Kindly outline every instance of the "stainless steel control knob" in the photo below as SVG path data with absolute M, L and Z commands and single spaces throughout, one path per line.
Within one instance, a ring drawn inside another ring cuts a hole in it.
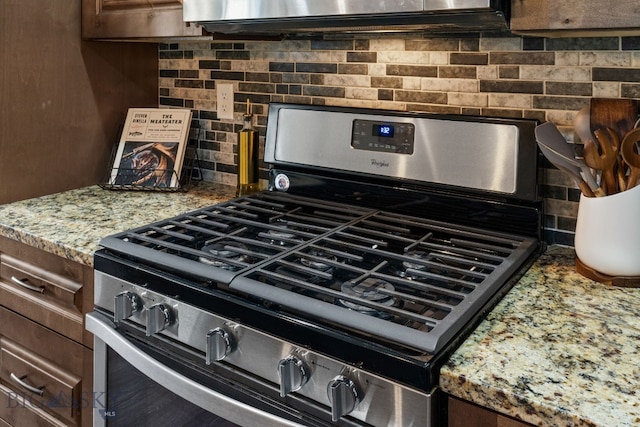
M 278 372 L 280 379 L 280 396 L 284 397 L 291 393 L 296 391 L 306 384 L 310 377 L 310 373 L 308 368 L 302 360 L 295 356 L 289 356 L 279 361 L 278 366 Z
M 331 380 L 327 387 L 327 392 L 329 400 L 331 404 L 332 414 L 332 421 L 334 422 L 338 421 L 341 417 L 350 413 L 355 409 L 362 399 L 362 395 L 357 386 L 352 380 L 345 376 L 339 375 Z
M 161 303 L 157 303 L 148 308 L 146 323 L 146 336 L 150 336 L 165 329 L 173 323 L 175 319 L 173 311 L 167 304 Z
M 222 328 L 218 327 L 208 332 L 206 338 L 206 364 L 209 365 L 216 361 L 221 361 L 235 349 L 235 340 L 231 333 Z
M 130 317 L 136 312 L 141 310 L 143 306 L 141 298 L 135 293 L 129 291 L 125 291 L 116 295 L 114 299 L 114 322 L 117 323 Z

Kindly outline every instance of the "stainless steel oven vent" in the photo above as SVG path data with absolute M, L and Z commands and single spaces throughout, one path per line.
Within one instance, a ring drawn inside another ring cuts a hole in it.
M 210 32 L 235 34 L 240 33 L 287 34 L 308 33 L 355 32 L 411 32 L 418 31 L 435 32 L 504 31 L 508 30 L 509 2 L 498 0 L 342 0 L 284 0 L 274 1 L 252 0 L 183 0 L 184 21 L 198 23 Z

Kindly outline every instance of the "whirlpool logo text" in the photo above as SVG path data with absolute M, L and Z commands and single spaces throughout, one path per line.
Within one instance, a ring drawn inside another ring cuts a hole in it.
M 375 159 L 371 159 L 371 165 L 375 166 L 377 168 L 388 168 L 389 166 L 389 162 Z

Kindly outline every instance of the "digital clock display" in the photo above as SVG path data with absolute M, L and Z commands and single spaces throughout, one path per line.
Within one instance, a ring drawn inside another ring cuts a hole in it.
M 374 124 L 373 127 L 373 135 L 375 135 L 381 137 L 385 137 L 392 138 L 394 135 L 394 126 L 385 124 Z
M 376 121 L 360 119 L 356 119 L 353 121 L 351 146 L 355 149 L 376 152 L 402 154 L 412 155 L 414 150 L 415 125 L 410 122 L 392 122 L 385 120 Z

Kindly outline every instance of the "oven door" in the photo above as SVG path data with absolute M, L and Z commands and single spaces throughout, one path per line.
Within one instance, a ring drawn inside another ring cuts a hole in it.
M 202 357 L 194 353 L 191 361 L 188 353 L 159 348 L 152 343 L 121 330 L 104 314 L 97 312 L 86 314 L 86 328 L 94 334 L 94 426 L 125 426 L 190 425 L 228 427 L 237 425 L 248 426 L 331 426 L 312 415 L 314 410 L 327 411 L 310 404 L 308 412 L 296 410 L 270 397 L 267 389 L 274 387 L 243 373 L 228 369 L 228 374 L 206 370 L 193 361 Z

